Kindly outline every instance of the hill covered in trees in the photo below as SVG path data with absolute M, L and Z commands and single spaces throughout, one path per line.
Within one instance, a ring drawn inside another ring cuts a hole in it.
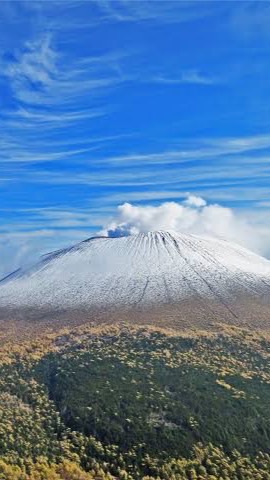
M 187 480 L 198 479 L 221 480 L 270 479 L 270 367 L 269 363 L 270 343 L 266 335 L 262 336 L 235 328 L 211 334 L 197 331 L 178 335 L 162 329 L 122 326 L 98 328 L 83 326 L 45 334 L 40 338 L 17 345 L 12 341 L 1 348 L 0 392 L 0 480 L 87 480 L 94 479 L 145 480 L 156 479 Z

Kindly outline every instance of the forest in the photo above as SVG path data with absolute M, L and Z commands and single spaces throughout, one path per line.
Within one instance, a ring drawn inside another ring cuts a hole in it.
M 182 333 L 151 327 L 134 327 L 123 324 L 116 326 L 63 328 L 61 332 L 48 334 L 19 344 L 11 342 L 0 350 L 0 480 L 89 480 L 93 479 L 146 480 L 247 480 L 270 480 L 270 340 L 265 336 L 237 328 L 225 328 L 217 333 L 195 331 Z

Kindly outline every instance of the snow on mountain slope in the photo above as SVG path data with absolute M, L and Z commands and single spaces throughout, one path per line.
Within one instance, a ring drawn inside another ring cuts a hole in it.
M 227 307 L 239 298 L 247 297 L 270 303 L 270 261 L 256 255 L 241 247 L 222 240 L 170 232 L 159 231 L 119 238 L 109 238 L 99 237 L 87 240 L 70 248 L 44 256 L 39 263 L 29 269 L 17 271 L 0 281 L 0 308 L 13 307 L 88 308 L 117 306 L 132 307 L 154 306 L 176 303 L 189 299 L 210 300 Z

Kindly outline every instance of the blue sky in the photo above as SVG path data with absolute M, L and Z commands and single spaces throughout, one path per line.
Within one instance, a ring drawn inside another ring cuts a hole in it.
M 117 207 L 125 202 L 138 206 L 156 207 L 165 202 L 185 203 L 188 194 L 203 198 L 210 206 L 216 204 L 231 212 L 243 223 L 250 224 L 255 235 L 264 236 L 262 253 L 266 255 L 270 240 L 270 61 L 270 2 L 232 1 L 195 2 L 118 0 L 79 1 L 11 1 L 1 0 L 0 5 L 0 213 L 0 274 L 15 267 L 25 258 L 87 238 L 105 227 L 118 214 Z

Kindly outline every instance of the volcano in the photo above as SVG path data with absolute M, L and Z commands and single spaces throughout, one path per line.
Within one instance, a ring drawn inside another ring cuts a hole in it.
M 143 315 L 150 312 L 154 315 L 163 316 L 164 320 L 173 317 L 185 323 L 199 323 L 203 318 L 213 322 L 217 319 L 238 323 L 270 324 L 270 261 L 255 254 L 235 244 L 223 240 L 165 231 L 158 231 L 118 238 L 94 237 L 80 243 L 68 249 L 60 250 L 43 256 L 38 263 L 28 268 L 20 269 L 0 281 L 0 309 L 55 312 L 64 311 L 83 312 L 89 315 L 92 312 L 129 312 L 128 315 Z

